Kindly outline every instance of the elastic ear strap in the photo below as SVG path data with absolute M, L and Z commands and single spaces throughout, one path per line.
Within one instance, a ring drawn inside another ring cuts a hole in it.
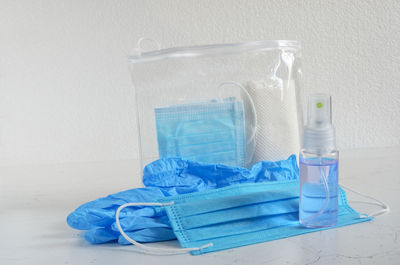
M 161 254 L 158 252 L 162 252 L 162 254 L 172 254 L 187 253 L 191 251 L 200 250 L 204 248 L 209 247 L 213 245 L 212 243 L 207 244 L 197 248 L 166 248 L 150 247 L 140 243 L 134 240 L 127 235 L 123 230 L 120 224 L 119 215 L 121 210 L 122 210 L 127 207 L 134 206 L 166 206 L 174 204 L 174 202 L 164 203 L 154 203 L 139 202 L 135 203 L 127 203 L 122 205 L 117 209 L 115 218 L 116 220 L 116 224 L 121 235 L 129 242 L 145 251 L 150 254 L 152 252 L 156 254 Z
M 375 201 L 374 203 L 370 202 L 354 201 L 355 202 L 365 203 L 366 204 L 377 205 L 383 208 L 383 209 L 372 213 L 362 217 L 363 218 L 375 217 L 381 215 L 386 214 L 390 212 L 390 207 L 384 202 L 377 199 L 373 197 L 362 193 L 354 189 L 344 185 L 340 184 L 340 186 L 346 189 L 363 197 L 371 200 Z

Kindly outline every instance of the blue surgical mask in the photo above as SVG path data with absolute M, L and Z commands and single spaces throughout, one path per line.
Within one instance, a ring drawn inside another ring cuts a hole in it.
M 183 248 L 178 250 L 174 250 L 162 248 L 154 249 L 136 242 L 131 239 L 120 229 L 121 234 L 130 242 L 147 250 L 173 253 L 190 251 L 195 255 L 257 243 L 323 230 L 329 228 L 322 228 L 312 229 L 301 226 L 298 220 L 299 183 L 297 179 L 292 181 L 281 181 L 262 183 L 241 184 L 218 189 L 170 197 L 151 205 L 158 205 L 161 210 L 166 210 L 170 223 L 177 238 Z M 338 227 L 371 220 L 372 217 L 361 215 L 349 206 L 344 191 L 340 188 L 339 195 L 339 202 L 338 223 L 333 227 Z M 136 203 L 128 204 L 118 209 L 116 217 L 117 227 L 119 223 L 118 217 L 119 211 L 128 206 L 143 205 Z
M 155 109 L 155 115 L 159 156 L 160 158 L 177 157 L 200 162 L 216 164 L 223 164 L 231 166 L 244 167 L 246 160 L 246 144 L 244 122 L 244 113 L 242 101 L 237 101 L 233 98 L 226 98 L 228 99 L 178 105 L 160 108 Z

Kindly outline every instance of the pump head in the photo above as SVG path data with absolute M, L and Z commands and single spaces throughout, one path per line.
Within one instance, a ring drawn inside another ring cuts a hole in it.
M 321 94 L 311 94 L 308 98 L 307 119 L 305 127 L 304 125 L 303 137 L 304 135 L 303 147 L 304 149 L 321 150 L 335 150 L 335 130 L 332 122 L 331 99 L 331 95 Z

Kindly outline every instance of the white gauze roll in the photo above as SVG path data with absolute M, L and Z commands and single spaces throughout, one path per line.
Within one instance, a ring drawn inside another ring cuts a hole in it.
M 255 151 L 252 161 L 255 163 L 264 160 L 269 160 L 273 161 L 286 159 L 292 154 L 296 154 L 299 152 L 300 144 L 298 115 L 295 85 L 294 81 L 284 82 L 275 82 L 257 81 L 251 81 L 247 83 L 246 88 L 254 103 L 257 116 L 257 121 Z

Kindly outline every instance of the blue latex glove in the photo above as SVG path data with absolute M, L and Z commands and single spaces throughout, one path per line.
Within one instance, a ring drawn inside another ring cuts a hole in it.
M 115 215 L 116 208 L 125 203 L 134 201 L 147 202 L 151 202 L 157 199 L 167 196 L 176 195 L 165 193 L 162 189 L 151 187 L 147 188 L 138 188 L 120 192 L 86 203 L 79 207 L 67 217 L 67 223 L 73 228 L 81 230 L 86 230 L 97 227 L 104 227 L 113 223 L 113 218 Z M 127 216 L 132 217 L 136 216 L 153 217 L 155 213 L 152 207 L 132 207 L 121 213 L 121 217 Z
M 156 227 L 152 228 L 148 228 L 129 232 L 125 231 L 128 236 L 136 241 L 141 242 L 156 242 L 175 239 L 176 237 L 171 228 L 169 227 Z M 117 240 L 118 238 L 118 243 L 125 245 L 131 243 L 126 240 L 120 233 L 113 230 L 107 227 L 101 227 L 88 230 L 84 235 L 85 240 L 92 244 L 99 244 Z
M 67 223 L 73 228 L 81 230 L 89 230 L 84 234 L 84 238 L 90 243 L 96 244 L 103 243 L 118 239 L 120 235 L 115 224 L 115 214 L 116 210 L 119 206 L 128 202 L 136 201 L 141 202 L 152 202 L 158 199 L 168 196 L 175 195 L 174 193 L 169 193 L 159 188 L 147 187 L 149 188 L 140 188 L 124 191 L 86 203 L 79 207 L 67 217 Z M 134 238 L 140 242 L 149 242 L 167 240 L 175 238 L 174 234 L 170 228 L 168 218 L 164 215 L 160 216 L 153 207 L 146 207 L 139 206 L 128 208 L 121 213 L 120 223 L 123 228 Z M 121 237 L 122 243 L 126 241 Z
M 120 234 L 115 224 L 115 212 L 119 206 L 128 202 L 153 202 L 165 197 L 211 189 L 242 183 L 248 183 L 294 179 L 298 178 L 297 158 L 293 155 L 286 160 L 275 162 L 264 161 L 256 164 L 249 170 L 242 168 L 219 165 L 204 164 L 177 158 L 166 158 L 155 161 L 146 166 L 143 173 L 143 182 L 147 188 L 133 189 L 121 192 L 83 204 L 67 217 L 67 223 L 73 228 L 87 231 L 84 236 L 87 241 L 94 244 L 108 242 L 118 239 L 119 243 L 124 244 L 128 243 Z M 164 211 L 150 206 L 125 208 L 120 214 L 120 224 L 130 237 L 139 242 L 153 242 L 174 239 L 175 236 L 170 228 L 169 222 Z
M 236 184 L 283 180 L 298 179 L 298 169 L 296 156 L 292 155 L 288 159 L 274 162 L 270 161 L 263 161 L 256 164 L 249 170 L 245 168 L 233 167 L 217 164 L 205 164 L 192 161 L 184 160 L 177 158 L 161 159 L 151 163 L 144 168 L 143 175 L 143 182 L 146 187 L 158 187 L 170 192 L 180 194 L 194 192 L 207 189 L 213 189 Z

